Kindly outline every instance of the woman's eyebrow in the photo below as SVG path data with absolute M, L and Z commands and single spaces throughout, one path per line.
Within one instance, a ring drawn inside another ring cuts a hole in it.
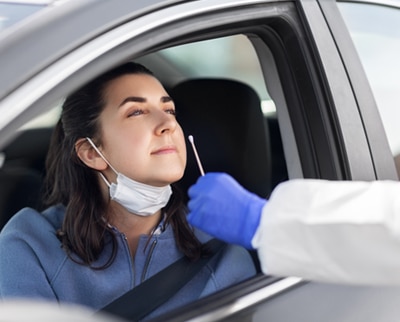
M 164 103 L 165 103 L 173 101 L 173 99 L 169 96 L 165 96 L 161 97 L 161 102 Z
M 124 99 L 119 106 L 120 107 L 127 103 L 128 102 L 135 102 L 144 103 L 148 100 L 146 98 L 142 97 L 133 96 L 129 96 Z M 164 103 L 170 102 L 174 100 L 169 96 L 162 96 L 160 99 L 161 102 Z
M 119 106 L 120 107 L 127 103 L 128 102 L 136 102 L 143 103 L 147 101 L 146 98 L 134 96 L 131 96 L 127 97 L 123 100 Z

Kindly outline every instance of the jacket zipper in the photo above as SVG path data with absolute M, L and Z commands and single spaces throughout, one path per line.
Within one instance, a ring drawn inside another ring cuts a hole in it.
M 144 281 L 145 277 L 153 252 L 157 243 L 157 239 L 153 240 L 153 241 L 148 254 L 144 267 L 141 278 L 141 283 Z M 120 233 L 124 241 L 125 247 L 130 259 L 132 271 L 133 283 L 132 288 L 136 285 L 135 271 L 134 264 L 134 260 L 130 254 L 129 246 L 127 241 L 127 237 L 122 233 Z
M 130 253 L 130 249 L 128 243 L 126 235 L 123 233 L 119 232 L 120 235 L 123 240 L 123 244 L 125 245 L 125 250 L 127 253 L 130 263 L 132 271 L 132 282 L 131 287 L 134 287 L 135 285 L 135 276 L 134 261 Z
M 157 243 L 157 239 L 154 239 L 150 248 L 149 253 L 146 259 L 146 260 L 142 274 L 141 279 L 141 284 L 144 281 L 151 258 L 154 250 Z

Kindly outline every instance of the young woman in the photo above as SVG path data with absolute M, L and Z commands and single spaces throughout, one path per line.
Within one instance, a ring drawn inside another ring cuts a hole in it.
M 98 310 L 183 256 L 195 261 L 202 255 L 202 246 L 210 237 L 192 229 L 186 221 L 186 212 L 178 191 L 173 184 L 183 176 L 186 163 L 186 148 L 183 132 L 175 117 L 174 103 L 158 80 L 143 65 L 128 63 L 106 73 L 69 96 L 64 103 L 61 118 L 54 132 L 47 160 L 46 191 L 47 209 L 41 213 L 29 208 L 24 209 L 14 216 L 0 234 L 0 294 L 2 298 L 19 297 L 33 297 L 82 304 Z M 245 249 L 235 246 L 228 246 L 198 274 L 164 305 L 149 316 L 155 316 L 165 311 L 194 300 L 252 276 L 255 272 L 251 258 Z

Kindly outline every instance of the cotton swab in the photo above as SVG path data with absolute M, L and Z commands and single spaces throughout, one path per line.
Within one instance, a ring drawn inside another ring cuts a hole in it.
M 192 135 L 189 135 L 188 138 L 192 146 L 195 156 L 200 172 L 203 177 L 205 173 L 204 172 L 199 156 L 197 152 L 197 150 L 194 143 L 194 139 Z

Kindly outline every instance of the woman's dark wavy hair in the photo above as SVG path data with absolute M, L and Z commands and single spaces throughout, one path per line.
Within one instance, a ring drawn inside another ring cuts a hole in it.
M 75 144 L 79 139 L 89 137 L 94 139 L 97 145 L 101 145 L 99 117 L 105 106 L 104 92 L 110 81 L 127 74 L 145 74 L 154 76 L 151 71 L 139 64 L 130 62 L 117 67 L 92 81 L 68 96 L 63 105 L 61 117 L 53 133 L 46 162 L 46 172 L 44 196 L 44 205 L 48 206 L 62 203 L 66 208 L 65 215 L 63 223 L 57 234 L 69 257 L 76 262 L 98 269 L 105 269 L 113 263 L 117 250 L 117 239 L 107 223 L 106 211 L 109 201 L 103 199 L 98 180 L 98 172 L 86 166 L 78 157 L 75 151 Z M 186 209 L 184 205 L 182 195 L 176 187 L 172 185 L 173 193 L 169 202 L 164 209 L 166 214 L 165 225 L 171 224 L 178 248 L 193 261 L 201 256 L 201 245 L 186 220 Z M 104 248 L 107 243 L 112 243 L 112 251 L 109 257 L 99 265 L 93 266 L 94 262 L 99 259 Z

